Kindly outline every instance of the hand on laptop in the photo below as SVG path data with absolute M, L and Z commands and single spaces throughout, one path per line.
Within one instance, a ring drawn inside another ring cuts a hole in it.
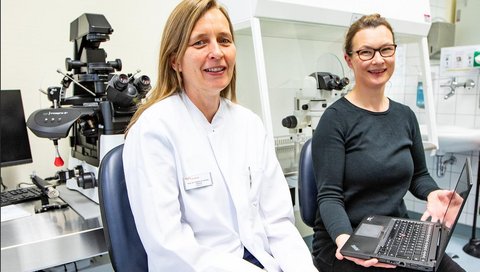
M 439 221 L 444 223 L 450 229 L 454 224 L 461 207 L 464 200 L 462 196 L 453 191 L 441 190 L 431 192 L 428 196 L 427 209 L 424 214 L 423 212 L 422 220 L 427 220 L 430 216 L 433 222 Z M 450 198 L 452 199 L 450 202 Z
M 452 198 L 453 191 L 445 190 L 435 190 L 430 193 L 427 198 L 427 208 L 421 218 L 422 221 L 427 221 L 430 217 L 430 221 L 435 222 L 442 222 L 444 218 L 446 209 L 447 209 L 451 196 Z M 456 219 L 454 217 L 450 223 L 454 223 L 452 222 Z
M 372 267 L 391 268 L 395 268 L 396 266 L 389 264 L 379 262 L 378 259 L 374 258 L 367 260 L 351 257 L 343 256 L 340 252 L 340 250 L 349 238 L 351 236 L 347 234 L 342 234 L 337 237 L 335 241 L 337 246 L 336 254 L 335 255 L 338 260 L 343 260 L 344 258 L 353 262 L 357 264 L 358 265 L 366 267 Z

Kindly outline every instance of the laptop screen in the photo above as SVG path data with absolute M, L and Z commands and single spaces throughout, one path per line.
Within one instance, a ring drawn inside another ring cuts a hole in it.
M 471 172 L 469 161 L 467 160 L 464 165 L 462 171 L 460 175 L 453 193 L 450 198 L 448 207 L 445 212 L 444 218 L 442 224 L 450 230 L 455 222 L 459 216 L 466 198 L 467 198 L 469 192 L 469 188 L 471 185 L 471 175 L 469 175 L 470 170 Z
M 440 240 L 439 253 L 443 254 L 452 234 L 452 230 L 457 222 L 472 186 L 472 174 L 471 165 L 468 157 L 465 162 L 462 170 L 454 190 L 449 200 L 449 203 L 442 221 L 442 229 L 441 236 Z M 440 262 L 440 259 L 437 260 Z

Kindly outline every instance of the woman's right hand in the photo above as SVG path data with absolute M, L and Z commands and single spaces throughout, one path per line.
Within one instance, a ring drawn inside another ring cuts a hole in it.
M 343 256 L 340 252 L 340 250 L 344 245 L 349 238 L 351 236 L 347 234 L 342 234 L 337 237 L 335 241 L 337 246 L 336 254 L 335 255 L 338 260 L 343 260 L 344 258 L 364 267 L 373 267 L 390 268 L 394 268 L 397 266 L 393 265 L 379 262 L 378 259 L 374 258 L 367 260 L 357 258 L 353 257 Z

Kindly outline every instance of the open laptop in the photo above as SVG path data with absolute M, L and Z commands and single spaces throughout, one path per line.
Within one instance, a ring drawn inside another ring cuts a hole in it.
M 436 271 L 447 246 L 472 186 L 472 173 L 470 160 L 467 158 L 464 165 L 447 208 L 445 214 L 443 222 L 432 222 L 408 219 L 374 215 L 365 217 L 342 248 L 340 252 L 345 256 L 349 256 L 364 259 L 376 258 L 381 262 L 423 271 Z

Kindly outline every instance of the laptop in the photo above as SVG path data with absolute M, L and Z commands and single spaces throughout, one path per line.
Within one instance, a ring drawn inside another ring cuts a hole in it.
M 465 162 L 462 170 L 447 208 L 445 214 L 443 222 L 432 222 L 408 219 L 374 215 L 365 217 L 345 244 L 340 251 L 345 256 L 349 256 L 364 259 L 376 258 L 381 262 L 417 270 L 426 271 L 436 271 L 450 239 L 470 191 L 472 187 L 472 176 L 471 163 L 468 157 Z

